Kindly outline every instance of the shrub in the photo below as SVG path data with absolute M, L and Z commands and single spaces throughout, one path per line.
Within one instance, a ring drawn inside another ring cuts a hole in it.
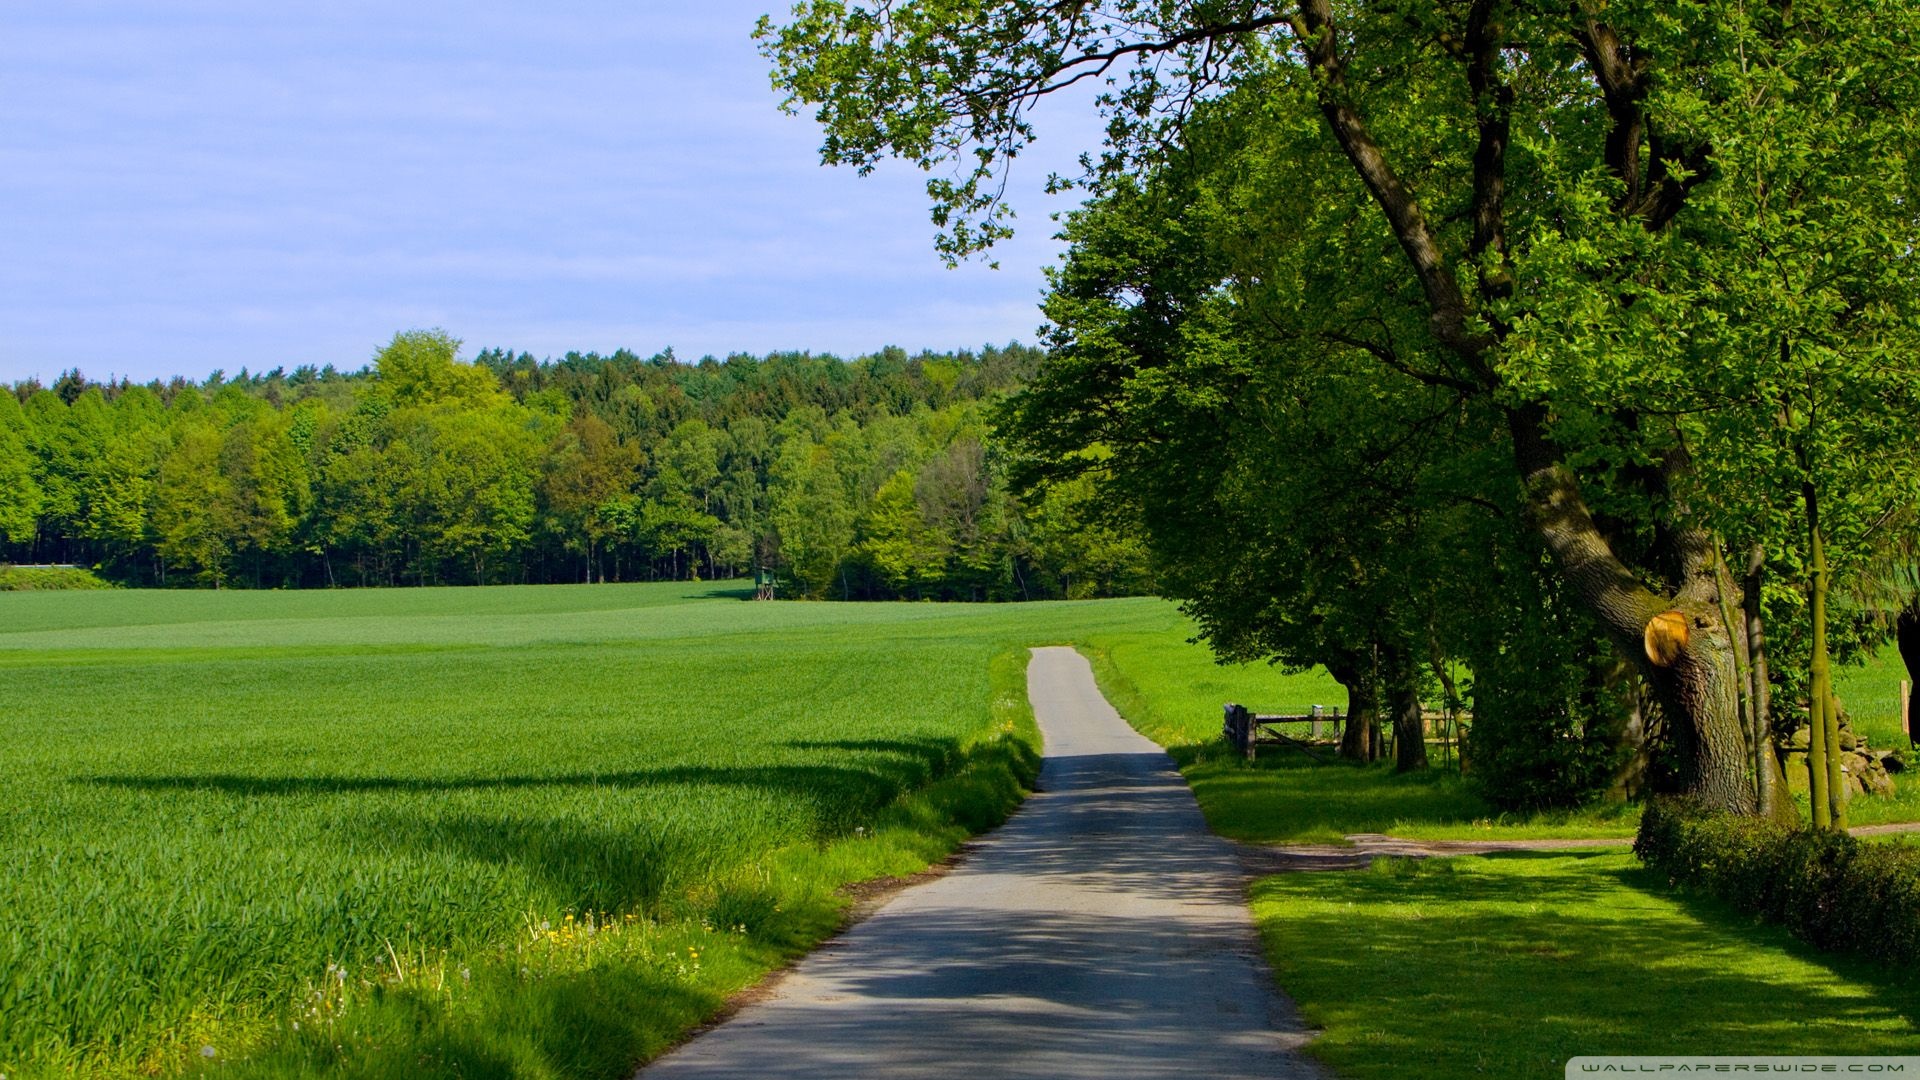
M 1575 608 L 1536 562 L 1511 575 L 1506 585 L 1514 603 L 1488 611 L 1469 631 L 1476 640 L 1467 653 L 1474 673 L 1471 694 L 1472 721 L 1467 737 L 1472 766 L 1467 777 L 1481 797 L 1502 811 L 1527 811 L 1578 806 L 1594 799 L 1610 785 L 1630 752 L 1623 738 L 1632 715 L 1632 687 L 1618 676 L 1618 662 L 1596 622 Z
M 49 567 L 0 565 L 0 591 L 95 590 L 113 588 L 111 584 L 89 570 L 77 567 Z
M 1787 927 L 1794 935 L 1822 949 L 1854 951 L 1892 962 L 1920 961 L 1920 848 L 1901 842 L 1870 845 L 1844 833 L 1789 828 L 1764 820 L 1714 812 L 1689 799 L 1658 799 L 1645 809 L 1634 850 L 1644 863 L 1676 884 L 1720 898 L 1740 909 Z

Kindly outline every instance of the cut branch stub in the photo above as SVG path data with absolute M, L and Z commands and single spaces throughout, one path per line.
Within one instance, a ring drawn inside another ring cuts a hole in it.
M 1687 646 L 1689 641 L 1688 619 L 1679 610 L 1669 610 L 1656 615 L 1646 624 L 1644 632 L 1644 645 L 1647 658 L 1653 665 L 1663 668 L 1671 667 Z

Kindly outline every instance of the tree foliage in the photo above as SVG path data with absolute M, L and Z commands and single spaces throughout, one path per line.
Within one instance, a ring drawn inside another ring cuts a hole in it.
M 124 583 L 268 586 L 580 581 L 722 577 L 777 567 L 800 594 L 851 598 L 1006 599 L 1146 590 L 1143 554 L 1110 534 L 1059 533 L 1033 544 L 1034 521 L 1059 519 L 1058 508 L 1016 498 L 986 451 L 983 408 L 1031 372 L 1038 354 L 1021 346 L 945 355 L 885 351 L 853 361 L 792 354 L 680 363 L 669 356 L 571 354 L 553 362 L 493 351 L 463 362 L 458 341 L 437 330 L 398 333 L 361 372 L 306 369 L 152 385 L 93 384 L 71 371 L 54 391 L 28 384 L 0 397 L 0 560 L 96 564 Z
M 1359 638 L 1405 668 L 1407 615 L 1438 594 L 1482 598 L 1500 580 L 1430 538 L 1475 535 L 1467 505 L 1505 516 L 1507 546 L 1551 555 L 1546 595 L 1579 608 L 1579 620 L 1539 619 L 1531 632 L 1600 635 L 1646 686 L 1664 723 L 1672 785 L 1727 809 L 1773 811 L 1758 743 L 1767 696 L 1754 682 L 1769 578 L 1809 587 L 1808 536 L 1830 539 L 1837 575 L 1873 554 L 1875 526 L 1915 504 L 1914 468 L 1916 177 L 1906 152 L 1920 108 L 1920 12 L 1874 5 L 1444 2 L 1031 3 L 1024 0 L 913 0 L 861 5 L 821 0 L 760 31 L 790 108 L 812 105 L 826 132 L 823 158 L 864 168 L 891 154 L 927 167 L 941 249 L 964 256 L 1005 236 L 1004 170 L 1032 139 L 1031 110 L 1045 97 L 1085 79 L 1100 83 L 1108 140 L 1086 178 L 1096 205 L 1071 231 L 1077 248 L 1054 293 L 1055 352 L 1017 421 L 1036 457 L 1112 452 L 1106 472 L 1129 497 L 1177 496 L 1146 508 L 1149 527 L 1203 565 L 1178 582 L 1223 650 L 1322 663 Z M 1295 469 L 1318 479 L 1332 537 L 1273 539 L 1275 531 L 1313 529 L 1288 491 Z M 1431 459 L 1374 453 L 1397 426 L 1432 443 Z M 1231 454 L 1265 432 L 1285 433 L 1243 478 Z M 1346 461 L 1299 436 L 1318 427 L 1355 448 Z M 1726 552 L 1731 544 L 1757 583 L 1736 597 Z M 1456 425 L 1441 437 L 1418 418 L 1450 400 Z M 1227 539 L 1207 550 L 1188 543 L 1210 520 Z M 1815 501 L 1844 504 L 1809 530 Z M 1405 478 L 1384 500 L 1374 477 Z

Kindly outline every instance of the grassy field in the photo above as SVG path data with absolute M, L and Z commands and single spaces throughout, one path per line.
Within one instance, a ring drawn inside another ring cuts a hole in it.
M 1871 746 L 1882 748 L 1908 747 L 1909 738 L 1901 726 L 1899 712 L 1899 687 L 1909 677 L 1895 647 L 1890 644 L 1864 665 L 1835 670 L 1835 690 L 1853 719 L 1858 731 L 1868 737 Z
M 837 926 L 846 882 L 914 872 L 1011 808 L 1037 742 L 1023 699 L 1025 646 L 1125 634 L 1206 660 L 1170 604 L 1154 600 L 997 606 L 744 603 L 734 586 L 647 585 L 378 591 L 15 593 L 0 596 L 0 732 L 10 761 L 0 787 L 0 1072 L 11 1078 L 72 1069 L 106 1076 L 214 1067 L 223 1074 L 615 1076 L 661 1048 L 726 998 Z M 1257 696 L 1275 684 L 1276 673 L 1257 667 L 1238 676 Z

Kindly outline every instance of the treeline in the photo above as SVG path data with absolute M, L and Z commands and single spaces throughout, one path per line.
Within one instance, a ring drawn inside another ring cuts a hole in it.
M 850 361 L 798 353 L 681 363 L 671 355 L 573 353 L 549 362 L 493 349 L 463 363 L 458 342 L 439 330 L 400 333 L 361 371 L 307 368 L 193 382 L 94 384 L 72 371 L 47 388 L 29 381 L 0 396 L 0 562 L 79 564 L 128 585 L 286 587 L 572 582 L 738 577 L 772 569 L 793 593 L 838 598 L 1016 599 L 1132 593 L 1148 586 L 1141 545 L 1102 519 L 1086 485 L 1024 502 L 1003 483 L 987 430 L 991 403 L 1034 371 L 1039 352 L 1020 346 L 910 357 L 896 348 Z

